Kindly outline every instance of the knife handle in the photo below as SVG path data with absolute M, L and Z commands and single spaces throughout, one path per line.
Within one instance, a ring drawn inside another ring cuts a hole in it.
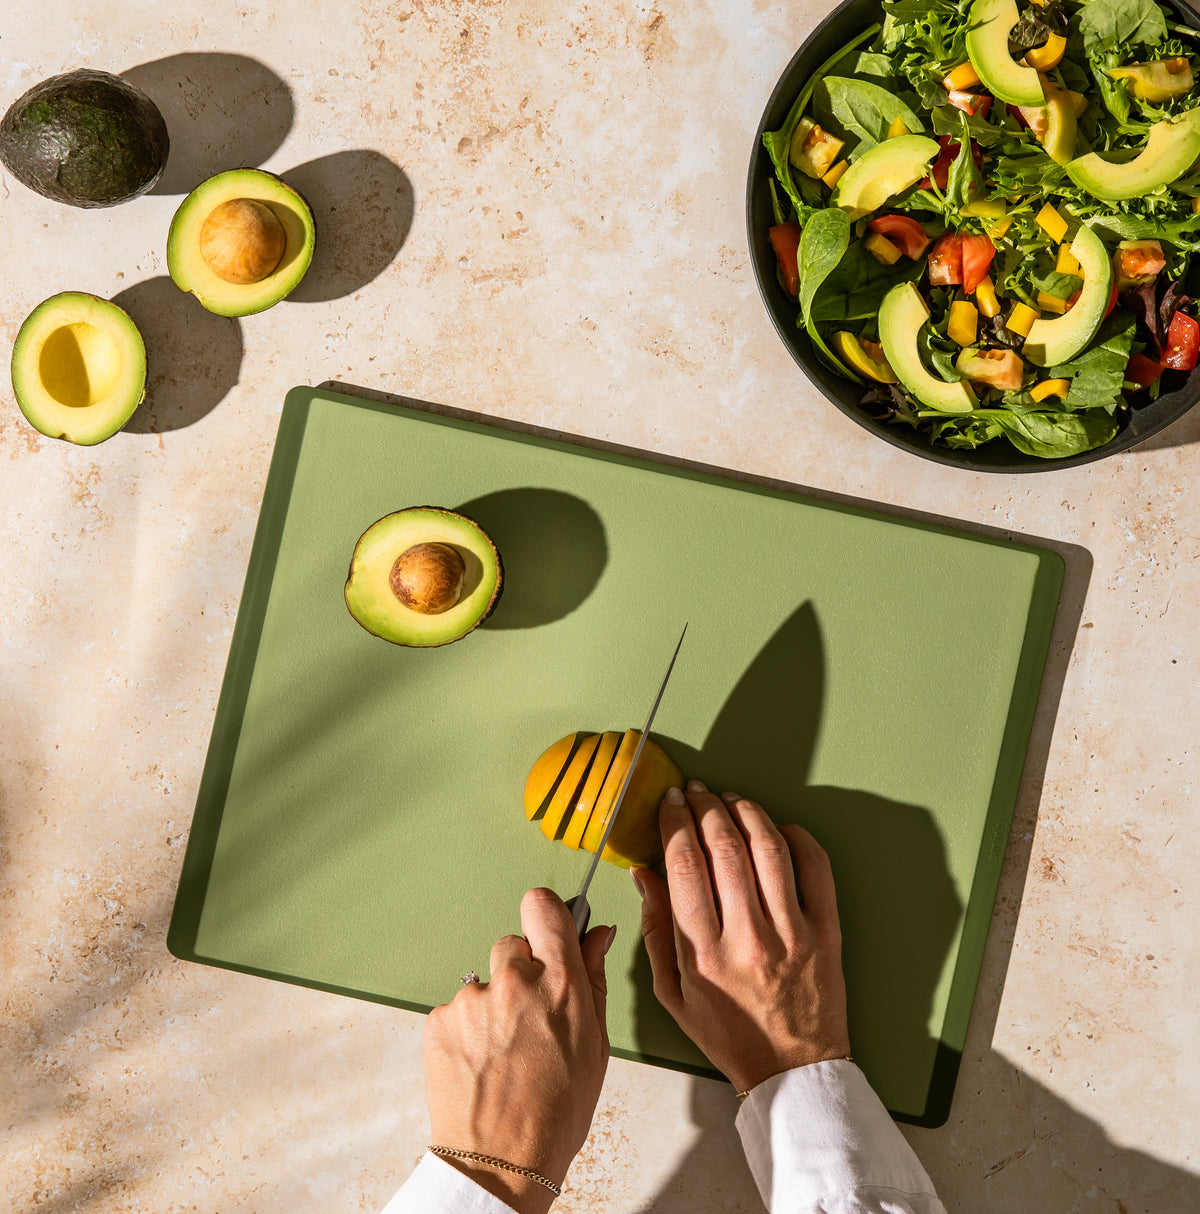
M 566 901 L 565 905 L 571 913 L 575 924 L 579 939 L 582 940 L 588 928 L 590 917 L 590 906 L 585 895 L 578 895 Z

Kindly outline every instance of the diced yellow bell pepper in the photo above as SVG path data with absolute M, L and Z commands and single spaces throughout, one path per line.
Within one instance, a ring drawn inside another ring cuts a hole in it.
M 960 346 L 965 347 L 975 344 L 979 312 L 974 305 L 966 301 L 955 301 L 951 303 L 947 330 L 948 336 Z
M 983 316 L 989 319 L 998 315 L 1001 309 L 1000 304 L 997 298 L 994 285 L 989 274 L 977 286 L 975 292 L 976 305 Z
M 1072 90 L 1068 90 L 1068 96 L 1071 102 L 1076 117 L 1081 117 L 1088 107 L 1088 98 L 1083 94 Z
M 1057 66 L 1062 59 L 1066 48 L 1066 38 L 1053 32 L 1044 45 L 1026 52 L 1025 61 L 1029 66 L 1040 72 L 1047 72 Z
M 972 216 L 991 219 L 1002 219 L 1007 213 L 1007 203 L 1002 199 L 992 199 L 990 200 L 978 200 L 968 203 L 962 210 L 962 214 Z
M 896 117 L 890 125 L 887 135 L 888 139 L 904 136 L 911 133 L 902 118 Z
M 943 84 L 947 90 L 967 90 L 979 85 L 981 81 L 973 65 L 968 61 L 959 65 L 943 78 Z
M 1027 337 L 1033 322 L 1040 318 L 1040 312 L 1018 301 L 1014 307 L 1006 323 L 1006 327 L 1009 331 L 1017 334 L 1022 337 Z
M 999 240 L 1007 233 L 1013 222 L 1011 218 L 1006 215 L 995 223 L 987 226 L 986 230 L 989 237 L 995 240 Z
M 1194 213 L 1200 213 L 1200 196 L 1196 196 L 1193 200 L 1192 205 L 1192 209 Z
M 849 168 L 849 162 L 846 160 L 841 160 L 826 172 L 821 179 L 828 187 L 833 188 L 842 175 Z
M 895 263 L 901 255 L 902 250 L 880 233 L 874 231 L 864 240 L 865 247 L 881 264 L 890 265 Z
M 1080 264 L 1071 251 L 1070 246 L 1063 244 L 1058 249 L 1055 270 L 1060 273 L 1076 275 L 1082 277 Z
M 1053 205 L 1047 202 L 1039 212 L 1036 218 L 1037 224 L 1057 243 L 1062 241 L 1068 232 L 1068 225 Z
M 1037 295 L 1038 304 L 1043 312 L 1049 312 L 1060 315 L 1067 311 L 1067 301 L 1040 290 Z
M 1062 399 L 1066 398 L 1072 382 L 1068 379 L 1052 379 L 1042 381 L 1030 389 L 1030 395 L 1035 402 L 1040 402 L 1051 396 L 1057 396 Z

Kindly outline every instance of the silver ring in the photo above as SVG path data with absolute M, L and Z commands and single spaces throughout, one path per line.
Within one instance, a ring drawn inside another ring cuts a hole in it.
M 465 986 L 474 983 L 478 983 L 480 980 L 479 976 L 475 971 L 471 970 L 466 973 L 461 979 L 461 984 Z

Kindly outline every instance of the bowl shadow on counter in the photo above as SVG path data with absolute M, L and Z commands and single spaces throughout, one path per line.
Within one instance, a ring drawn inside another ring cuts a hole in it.
M 147 352 L 146 397 L 123 429 L 136 434 L 155 434 L 187 427 L 212 412 L 238 381 L 243 355 L 242 333 L 238 320 L 209 313 L 192 294 L 180 290 L 169 277 L 161 276 L 144 281 L 117 294 L 112 300 L 128 313 L 143 336 Z
M 576 609 L 593 591 L 607 563 L 607 543 L 604 525 L 593 509 L 581 499 L 557 490 L 529 487 L 492 492 L 454 508 L 477 523 L 487 532 L 501 555 L 504 572 L 503 590 L 494 611 L 479 627 L 492 630 L 533 628 L 562 619 Z
M 405 242 L 412 225 L 414 210 L 414 188 L 403 170 L 381 153 L 367 149 L 354 149 L 322 156 L 281 174 L 282 178 L 305 197 L 313 212 L 317 232 L 313 260 L 303 279 L 287 297 L 289 303 L 327 302 L 347 296 L 367 285 L 389 266 Z
M 172 145 L 163 174 L 149 193 L 156 195 L 186 194 L 207 178 L 230 168 L 261 166 L 282 144 L 293 124 L 294 108 L 290 87 L 269 67 L 248 56 L 211 52 L 184 52 L 150 62 L 121 72 L 121 78 L 146 92 L 162 112 Z

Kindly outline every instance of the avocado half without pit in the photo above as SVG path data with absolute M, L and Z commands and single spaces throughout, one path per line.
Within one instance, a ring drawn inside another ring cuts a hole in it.
M 95 445 L 123 428 L 143 398 L 146 376 L 146 354 L 141 334 L 128 314 L 115 303 L 82 292 L 66 292 L 47 299 L 31 312 L 18 331 L 12 354 L 11 375 L 16 401 L 27 419 L 41 434 L 82 445 Z
M 256 169 L 239 169 L 217 174 L 192 191 L 178 208 L 168 234 L 167 259 L 170 275 L 178 287 L 194 294 L 208 311 L 227 316 L 243 316 L 263 311 L 286 297 L 301 281 L 311 262 L 315 245 L 315 227 L 311 209 L 300 193 L 271 173 Z
M 490 538 L 474 521 L 453 511 L 426 506 L 408 508 L 385 516 L 367 529 L 355 545 L 344 593 L 348 609 L 358 623 L 369 632 L 395 644 L 418 647 L 433 647 L 456 641 L 471 632 L 493 609 L 502 589 L 502 567 L 499 555 Z
M 538 822 L 544 835 L 569 847 L 595 852 L 600 844 L 642 735 L 638 729 L 623 732 L 573 733 L 550 746 L 530 769 L 524 788 L 524 806 L 527 819 Z M 668 788 L 681 786 L 683 777 L 677 765 L 653 739 L 648 737 L 601 857 L 623 868 L 652 866 L 663 859 L 658 807 Z

